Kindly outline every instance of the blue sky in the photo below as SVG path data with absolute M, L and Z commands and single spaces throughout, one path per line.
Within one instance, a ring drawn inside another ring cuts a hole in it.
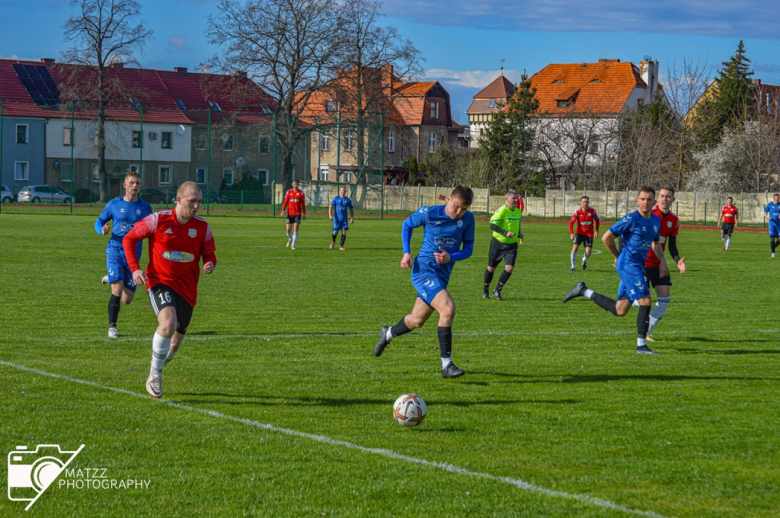
M 774 2 L 753 0 L 658 0 L 654 2 L 627 0 L 526 0 L 514 2 L 503 0 L 398 0 L 386 2 L 384 23 L 395 26 L 422 51 L 427 76 L 441 81 L 451 94 L 454 118 L 461 123 L 466 121 L 465 112 L 473 95 L 498 75 L 502 58 L 507 77 L 516 82 L 524 70 L 532 74 L 550 63 L 594 62 L 601 58 L 615 58 L 636 63 L 648 56 L 658 60 L 663 72 L 675 61 L 679 64 L 686 58 L 707 62 L 714 72 L 734 51 L 740 39 L 744 40 L 757 77 L 768 83 L 780 84 L 780 22 Z M 207 16 L 216 13 L 216 0 L 142 0 L 144 21 L 154 32 L 154 37 L 139 60 L 144 67 L 168 69 L 178 66 L 193 68 L 219 50 L 208 45 L 204 34 Z M 61 27 L 72 11 L 67 0 L 0 0 L 0 18 L 4 22 L 0 35 L 0 56 L 25 58 L 58 57 L 65 47 Z

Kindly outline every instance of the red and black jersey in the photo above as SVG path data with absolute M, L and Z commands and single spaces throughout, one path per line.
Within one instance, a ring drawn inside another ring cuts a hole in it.
M 600 224 L 599 218 L 594 208 L 590 207 L 585 212 L 580 207 L 574 213 L 569 223 L 570 234 L 577 234 L 592 237 L 594 236 L 594 225 L 595 227 L 595 232 L 598 232 Z M 577 225 L 576 232 L 574 230 L 575 221 Z
M 522 196 L 518 195 L 517 206 L 519 207 L 521 212 L 525 211 L 524 210 L 524 201 Z
M 306 215 L 305 197 L 304 193 L 300 190 L 289 189 L 285 195 L 285 196 L 282 208 L 282 212 L 288 209 L 288 215 L 293 216 L 302 215 Z
M 216 266 L 215 243 L 209 225 L 205 220 L 197 216 L 193 217 L 185 224 L 179 223 L 174 209 L 154 213 L 135 224 L 134 229 L 124 237 L 123 244 L 129 268 L 133 272 L 140 269 L 135 252 L 135 244 L 148 237 L 149 242 L 149 262 L 146 269 L 147 283 L 147 291 L 159 284 L 167 285 L 183 297 L 193 308 L 196 303 L 201 257 L 204 263 L 212 262 Z
M 652 213 L 658 216 L 661 222 L 661 227 L 659 232 L 660 236 L 660 243 L 664 252 L 666 248 L 667 237 L 677 236 L 679 228 L 679 218 L 671 211 L 664 214 L 657 204 L 653 209 Z M 651 248 L 646 259 L 645 267 L 660 267 L 660 261 Z
M 728 205 L 723 207 L 721 215 L 723 219 L 723 223 L 734 224 L 739 213 L 738 209 L 734 205 L 728 206 Z

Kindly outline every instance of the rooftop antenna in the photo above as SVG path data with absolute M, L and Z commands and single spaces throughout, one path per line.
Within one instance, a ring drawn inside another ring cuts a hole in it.
M 502 78 L 503 76 L 503 68 L 504 70 L 503 64 L 506 60 L 504 59 L 500 59 L 501 67 L 500 66 L 501 73 Z

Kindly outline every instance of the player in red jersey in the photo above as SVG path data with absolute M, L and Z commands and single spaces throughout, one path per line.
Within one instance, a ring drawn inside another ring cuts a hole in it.
M 298 180 L 292 180 L 292 189 L 288 190 L 285 196 L 282 208 L 281 215 L 284 216 L 285 210 L 287 210 L 286 229 L 288 239 L 287 246 L 295 250 L 298 237 L 299 226 L 302 219 L 306 220 L 305 194 L 298 188 L 299 184 Z
M 594 208 L 589 207 L 589 196 L 582 196 L 581 201 L 581 207 L 575 211 L 569 223 L 570 233 L 570 238 L 573 242 L 571 257 L 571 271 L 575 271 L 575 267 L 578 249 L 581 244 L 585 243 L 585 252 L 582 261 L 582 269 L 585 270 L 587 266 L 587 260 L 590 256 L 592 251 L 593 240 L 598 238 L 598 232 L 600 225 L 599 218 Z M 576 233 L 574 227 L 575 221 L 577 225 Z
M 158 325 L 153 341 L 151 368 L 146 387 L 151 396 L 157 398 L 162 397 L 162 372 L 164 365 L 172 360 L 179 348 L 189 325 L 196 302 L 201 257 L 204 263 L 201 271 L 206 274 L 211 274 L 216 266 L 215 243 L 208 223 L 196 215 L 202 200 L 201 190 L 195 182 L 185 182 L 178 188 L 175 209 L 155 213 L 136 223 L 134 229 L 124 237 L 123 246 L 135 285 L 146 284 L 151 304 L 158 318 Z M 149 241 L 149 263 L 145 272 L 140 269 L 135 251 L 136 244 L 147 237 Z
M 721 238 L 724 243 L 724 250 L 729 251 L 732 232 L 737 228 L 739 216 L 739 212 L 735 205 L 733 205 L 733 198 L 728 196 L 726 206 L 723 207 L 716 226 L 720 225 L 722 220 Z
M 666 249 L 667 243 L 670 252 L 681 274 L 686 272 L 685 257 L 680 258 L 676 243 L 679 227 L 679 218 L 670 209 L 674 200 L 674 187 L 670 185 L 664 185 L 659 189 L 658 202 L 652 212 L 661 219 L 660 240 L 662 250 Z M 670 302 L 670 288 L 672 284 L 670 274 L 660 276 L 660 260 L 651 250 L 647 257 L 645 264 L 645 277 L 647 281 L 656 290 L 657 300 L 650 314 L 647 340 L 654 341 L 650 333 L 663 317 Z

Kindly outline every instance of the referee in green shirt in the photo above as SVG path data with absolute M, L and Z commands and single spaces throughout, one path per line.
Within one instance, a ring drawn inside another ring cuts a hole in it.
M 518 195 L 515 189 L 508 189 L 506 193 L 505 204 L 496 211 L 490 221 L 490 228 L 493 232 L 490 246 L 487 270 L 484 277 L 484 287 L 483 298 L 489 299 L 490 287 L 496 267 L 504 259 L 504 270 L 500 277 L 496 289 L 492 292 L 496 299 L 502 300 L 501 291 L 511 275 L 516 260 L 518 245 L 518 237 L 522 242 L 523 234 L 521 230 L 522 210 L 518 206 Z

